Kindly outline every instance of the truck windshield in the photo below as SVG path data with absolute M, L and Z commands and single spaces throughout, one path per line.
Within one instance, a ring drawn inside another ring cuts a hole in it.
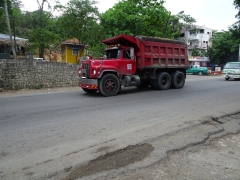
M 120 58 L 121 52 L 121 50 L 119 49 L 110 49 L 112 50 L 107 50 L 106 53 L 107 59 L 111 59 Z
M 224 68 L 225 69 L 240 69 L 240 63 L 227 63 Z

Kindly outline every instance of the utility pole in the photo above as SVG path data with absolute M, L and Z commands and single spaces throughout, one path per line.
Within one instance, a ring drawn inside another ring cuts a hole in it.
M 10 38 L 11 47 L 14 59 L 16 60 L 16 53 L 12 37 L 11 29 L 10 24 L 8 13 L 7 5 L 7 1 L 5 0 L 4 1 L 5 8 L 6 9 L 2 8 L 5 12 L 6 20 L 8 29 L 8 33 Z

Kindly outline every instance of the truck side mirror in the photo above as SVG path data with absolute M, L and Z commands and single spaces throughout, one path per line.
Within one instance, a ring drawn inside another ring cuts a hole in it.
M 130 48 L 130 58 L 133 59 L 134 59 L 134 48 Z

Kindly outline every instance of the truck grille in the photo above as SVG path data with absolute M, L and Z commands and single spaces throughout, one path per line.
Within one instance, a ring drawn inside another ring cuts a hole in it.
M 89 68 L 89 64 L 83 64 L 83 69 L 86 69 L 86 72 L 85 77 L 88 78 L 89 78 L 89 70 L 90 72 Z

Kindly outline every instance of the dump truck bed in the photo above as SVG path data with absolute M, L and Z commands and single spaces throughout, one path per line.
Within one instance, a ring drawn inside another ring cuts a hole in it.
M 187 46 L 185 42 L 174 40 L 163 38 L 150 37 L 142 36 L 136 36 L 136 37 L 125 35 L 119 35 L 112 38 L 104 40 L 102 42 L 108 45 L 113 44 L 119 44 L 127 46 L 131 46 L 135 48 L 136 54 L 137 68 L 141 69 L 146 68 L 186 68 L 186 70 L 189 66 L 188 55 L 187 50 Z

